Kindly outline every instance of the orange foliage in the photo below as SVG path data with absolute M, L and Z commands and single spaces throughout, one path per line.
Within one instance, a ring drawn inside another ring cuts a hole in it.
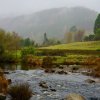
M 8 85 L 8 81 L 6 79 L 3 74 L 3 72 L 0 68 L 0 93 L 6 94 L 7 92 Z
M 88 57 L 84 63 L 87 65 L 96 65 L 95 59 L 97 58 L 93 56 L 90 57 Z
M 37 58 L 32 55 L 28 55 L 24 57 L 23 62 L 28 63 L 26 64 L 30 64 L 34 66 L 38 66 L 38 67 L 42 65 L 42 61 L 38 58 Z

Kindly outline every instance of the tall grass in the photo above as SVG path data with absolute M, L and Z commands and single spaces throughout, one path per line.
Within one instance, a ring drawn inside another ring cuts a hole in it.
M 27 83 L 22 83 L 24 84 L 18 84 L 14 85 L 9 88 L 8 93 L 11 97 L 11 100 L 29 100 L 32 96 L 32 91 Z

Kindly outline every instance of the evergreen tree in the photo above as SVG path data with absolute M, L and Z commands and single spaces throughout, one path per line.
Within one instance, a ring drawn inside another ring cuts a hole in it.
M 94 31 L 95 35 L 96 34 L 99 32 L 100 32 L 100 31 L 97 30 L 100 30 L 100 14 L 99 14 L 95 22 Z
M 49 41 L 47 37 L 47 33 L 44 33 L 44 38 L 43 45 L 46 45 L 44 46 L 48 45 Z

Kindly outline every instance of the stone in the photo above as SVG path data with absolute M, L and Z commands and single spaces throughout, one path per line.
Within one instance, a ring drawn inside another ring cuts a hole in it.
M 11 74 L 7 71 L 4 71 L 4 74 Z
M 70 93 L 72 94 L 67 95 L 65 99 L 66 100 L 87 100 L 82 96 L 81 95 L 74 93 Z
M 12 80 L 11 79 L 7 79 L 8 83 L 9 86 L 12 82 Z
M 51 69 L 45 69 L 45 73 L 55 73 L 55 70 Z
M 85 82 L 89 83 L 92 84 L 90 83 L 95 83 L 95 81 L 91 79 L 87 79 L 86 81 L 85 79 Z
M 56 89 L 51 89 L 53 88 L 49 89 L 54 92 L 56 92 Z
M 6 100 L 6 96 L 4 94 L 0 93 L 0 100 Z
M 41 81 L 39 84 L 40 87 L 44 88 L 48 88 L 48 85 L 45 83 L 47 82 Z
M 59 66 L 59 69 L 63 69 L 64 67 L 63 66 Z
M 59 71 L 56 73 L 61 74 L 69 74 L 67 72 L 63 71 Z

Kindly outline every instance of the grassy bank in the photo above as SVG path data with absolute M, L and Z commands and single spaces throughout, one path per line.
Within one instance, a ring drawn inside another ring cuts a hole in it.
M 67 50 L 100 50 L 100 41 L 94 41 L 90 42 L 77 42 L 66 44 L 56 45 L 47 47 L 43 47 L 39 49 L 54 49 Z

